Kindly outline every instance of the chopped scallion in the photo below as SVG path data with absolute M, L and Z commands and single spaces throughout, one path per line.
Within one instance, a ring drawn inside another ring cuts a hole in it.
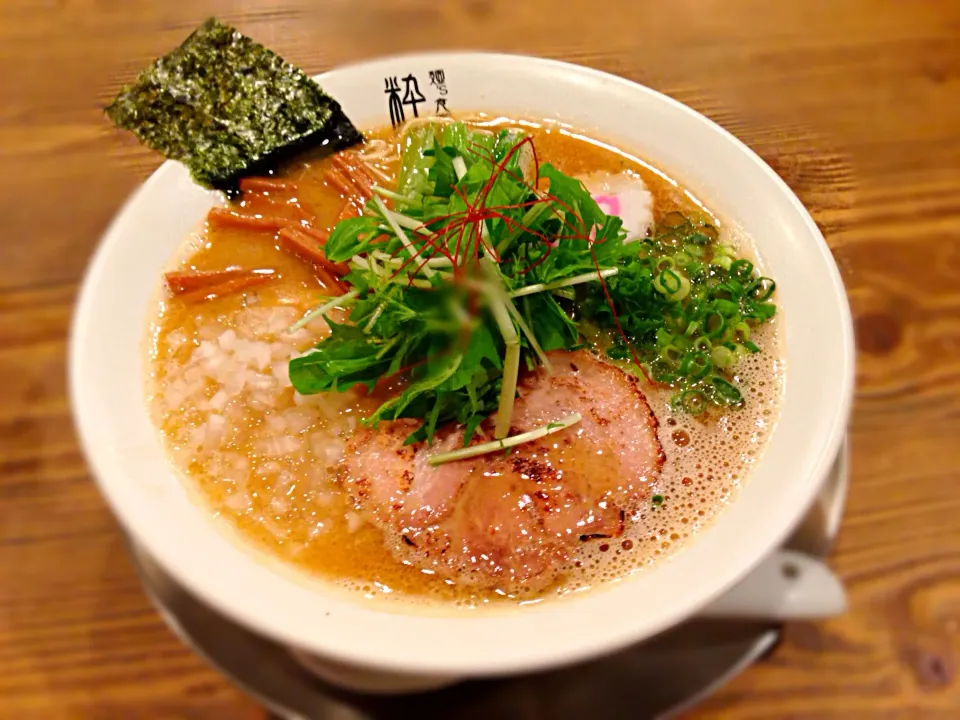
M 680 404 L 683 410 L 688 413 L 694 415 L 700 414 L 707 408 L 708 401 L 705 395 L 701 390 L 693 389 L 689 389 L 682 392 L 680 399 Z
M 711 357 L 713 364 L 722 370 L 729 368 L 733 363 L 735 358 L 733 352 L 729 349 L 723 346 L 716 346 L 711 351 Z

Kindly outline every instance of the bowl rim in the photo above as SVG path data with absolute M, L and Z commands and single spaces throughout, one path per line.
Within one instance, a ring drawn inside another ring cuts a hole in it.
M 470 653 L 410 658 L 391 648 L 346 645 L 337 641 L 328 641 L 321 631 L 294 629 L 283 613 L 257 614 L 242 601 L 212 588 L 210 578 L 180 564 L 161 545 L 141 536 L 125 512 L 121 499 L 104 477 L 111 471 L 85 425 L 89 419 L 82 388 L 82 342 L 90 312 L 93 279 L 102 272 L 110 244 L 125 216 L 174 170 L 175 163 L 167 160 L 127 199 L 101 238 L 83 277 L 70 331 L 68 380 L 72 411 L 81 447 L 101 492 L 122 525 L 187 590 L 232 619 L 288 645 L 319 653 L 332 660 L 380 670 L 477 676 L 511 673 L 566 664 L 616 650 L 658 633 L 698 611 L 745 576 L 770 551 L 782 543 L 816 497 L 812 489 L 797 506 L 784 513 L 785 523 L 767 533 L 764 545 L 738 557 L 722 575 L 724 581 L 713 583 L 711 592 L 693 598 L 681 597 L 670 611 L 662 612 L 656 620 L 641 622 L 585 640 L 565 649 L 529 647 L 476 657 Z M 684 114 L 716 135 L 718 141 L 731 144 L 757 166 L 803 219 L 804 231 L 826 264 L 830 291 L 837 301 L 844 365 L 836 370 L 838 391 L 832 419 L 810 474 L 824 479 L 842 443 L 850 415 L 854 390 L 855 355 L 852 316 L 839 270 L 818 227 L 790 188 L 753 150 L 715 122 L 667 95 L 627 79 L 603 71 L 563 61 L 526 55 L 469 51 L 413 53 L 386 56 L 338 66 L 313 77 L 322 83 L 330 74 L 368 71 L 382 64 L 400 61 L 463 63 L 518 63 L 618 86 L 634 93 L 639 93 Z M 457 622 L 497 622 L 497 614 L 463 619 Z M 411 617 L 388 612 L 395 619 Z M 363 612 L 382 612 L 367 607 Z M 568 603 L 547 603 L 555 607 Z

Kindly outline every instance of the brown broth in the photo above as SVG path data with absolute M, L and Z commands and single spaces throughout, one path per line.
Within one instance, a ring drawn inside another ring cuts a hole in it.
M 314 323 L 292 342 L 282 329 L 251 329 L 248 325 L 282 307 L 294 320 L 319 303 L 326 291 L 308 264 L 286 253 L 269 233 L 207 227 L 193 241 L 176 267 L 206 270 L 237 266 L 275 269 L 276 279 L 254 291 L 196 304 L 165 296 L 150 329 L 150 405 L 173 462 L 209 508 L 237 531 L 243 540 L 315 577 L 357 589 L 369 598 L 392 597 L 470 606 L 504 601 L 498 594 L 467 589 L 397 562 L 379 530 L 368 524 L 360 525 L 345 493 L 340 490 L 323 438 L 343 438 L 357 418 L 376 406 L 376 401 L 352 393 L 332 398 L 321 414 L 315 399 L 299 405 L 291 388 L 273 389 L 273 405 L 258 405 L 257 394 L 246 386 L 214 413 L 223 417 L 224 435 L 211 447 L 198 440 L 211 426 L 210 409 L 199 410 L 201 403 L 220 404 L 223 389 L 189 370 L 192 356 L 217 346 L 228 329 L 257 342 L 287 343 L 271 356 L 271 366 L 285 364 L 285 352 L 303 352 L 325 332 L 323 323 Z M 545 594 L 561 595 L 631 574 L 674 550 L 713 518 L 731 498 L 756 459 L 777 416 L 783 371 L 774 322 L 754 337 L 765 352 L 742 361 L 740 375 L 747 377 L 747 407 L 737 413 L 698 419 L 673 414 L 665 391 L 647 388 L 648 401 L 660 420 L 660 438 L 668 459 L 656 489 L 665 499 L 663 506 L 638 511 L 626 536 L 586 550 L 563 583 Z M 533 136 L 539 157 L 571 175 L 595 172 L 634 172 L 645 181 L 654 198 L 655 219 L 672 210 L 703 213 L 703 206 L 660 171 L 634 157 L 585 141 L 561 125 L 524 123 L 522 128 Z M 305 157 L 287 166 L 282 175 L 299 183 L 296 204 L 317 218 L 316 227 L 329 227 L 345 201 L 322 177 L 330 161 Z M 295 450 L 274 458 L 265 440 L 279 417 L 301 419 Z M 723 229 L 723 241 L 735 244 L 742 255 L 755 256 L 747 238 Z M 396 142 L 391 129 L 368 132 L 367 138 Z M 487 127 L 512 126 L 514 121 L 482 117 L 477 120 Z M 397 168 L 389 162 L 377 166 L 390 176 Z M 250 371 L 259 383 L 268 373 Z

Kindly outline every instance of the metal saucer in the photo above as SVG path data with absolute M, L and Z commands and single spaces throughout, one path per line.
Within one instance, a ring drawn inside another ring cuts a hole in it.
M 143 552 L 131 543 L 131 556 L 147 593 L 167 624 L 203 658 L 279 717 L 289 720 L 367 720 L 410 717 L 474 719 L 500 717 L 520 720 L 582 718 L 602 710 L 605 717 L 637 720 L 670 718 L 694 706 L 771 650 L 779 638 L 779 626 L 753 622 L 695 619 L 618 654 L 572 667 L 517 677 L 466 682 L 440 690 L 416 695 L 368 696 L 350 693 L 322 682 L 295 661 L 288 650 L 229 621 L 181 589 Z M 844 444 L 818 501 L 786 547 L 825 557 L 838 531 L 849 480 L 848 447 Z

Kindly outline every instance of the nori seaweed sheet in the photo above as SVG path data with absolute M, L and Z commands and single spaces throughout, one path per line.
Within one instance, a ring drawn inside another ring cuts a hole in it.
M 234 193 L 240 177 L 267 173 L 279 163 L 307 147 L 323 146 L 333 152 L 363 140 L 337 102 L 325 94 L 313 80 L 271 51 L 211 17 L 178 48 L 154 62 L 104 110 L 113 123 L 136 134 L 140 141 L 167 157 L 185 163 L 197 184 Z

